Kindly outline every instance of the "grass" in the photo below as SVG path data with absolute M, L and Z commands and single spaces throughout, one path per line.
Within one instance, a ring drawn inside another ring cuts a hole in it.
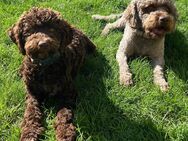
M 75 111 L 75 118 L 74 122 L 77 127 L 77 140 L 80 141 L 168 141 L 188 141 L 188 37 L 188 11 L 187 7 L 188 3 L 186 0 L 176 0 L 176 4 L 179 12 L 179 19 L 176 31 L 172 35 L 167 36 L 166 43 L 165 57 L 166 61 L 166 75 L 171 88 L 167 93 L 162 93 L 152 82 L 152 69 L 149 61 L 145 58 L 138 58 L 129 63 L 134 76 L 134 80 L 135 86 L 128 88 L 120 86 L 118 82 L 118 67 L 115 58 L 115 54 L 122 36 L 122 32 L 118 31 L 111 32 L 107 38 L 100 37 L 100 33 L 105 24 L 101 22 L 92 21 L 91 15 L 98 13 L 102 14 L 117 13 L 121 12 L 127 6 L 128 0 L 64 0 L 7 0 L 1 0 L 0 4 L 0 79 L 0 141 L 18 141 L 20 133 L 20 124 L 23 117 L 24 107 L 24 100 L 25 94 L 24 85 L 18 75 L 18 68 L 21 63 L 22 57 L 18 52 L 17 46 L 13 44 L 8 37 L 6 31 L 12 24 L 16 22 L 21 13 L 33 6 L 50 7 L 62 13 L 65 19 L 83 31 L 93 40 L 97 47 L 97 52 L 95 56 L 88 57 L 76 80 L 76 84 L 79 94 Z M 53 128 L 53 121 L 55 114 L 52 109 L 45 109 L 46 121 L 45 126 L 46 130 L 44 134 L 44 140 L 51 141 L 55 141 L 55 136 Z

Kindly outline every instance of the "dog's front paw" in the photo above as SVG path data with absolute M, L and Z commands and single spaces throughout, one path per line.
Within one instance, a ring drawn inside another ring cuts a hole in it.
M 159 85 L 161 90 L 161 91 L 165 92 L 169 90 L 169 86 L 167 82 L 163 84 L 161 84 Z
M 127 73 L 124 75 L 120 75 L 120 84 L 125 86 L 129 86 L 133 84 L 132 78 L 132 74 L 131 73 Z
M 165 92 L 169 90 L 169 84 L 164 80 L 160 80 L 162 81 L 154 81 L 154 83 L 160 87 L 161 91 Z
M 38 138 L 36 136 L 32 135 L 28 135 L 30 134 L 26 135 L 22 135 L 20 139 L 20 141 L 38 141 Z
M 64 108 L 60 110 L 57 114 L 57 115 L 54 126 L 55 128 L 56 133 L 56 137 L 57 141 L 75 141 L 76 139 L 76 127 L 72 124 L 73 116 L 72 110 L 67 108 Z
M 56 128 L 56 137 L 57 141 L 76 141 L 76 130 L 74 126 L 72 125 L 74 124 L 61 124 L 63 125 L 58 125 Z
M 29 124 L 25 125 L 25 127 L 22 127 L 22 131 L 20 139 L 20 141 L 38 141 L 40 136 L 41 136 L 43 131 L 44 131 L 44 128 L 42 127 L 37 126 L 39 127 L 36 126 L 39 124 L 31 125 L 27 125 Z

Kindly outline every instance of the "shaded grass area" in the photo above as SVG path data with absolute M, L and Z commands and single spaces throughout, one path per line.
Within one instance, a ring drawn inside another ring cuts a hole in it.
M 12 24 L 16 22 L 18 18 L 23 12 L 33 6 L 50 7 L 62 13 L 63 17 L 71 23 L 83 31 L 93 40 L 97 47 L 97 53 L 88 57 L 75 82 L 79 93 L 75 111 L 75 118 L 74 122 L 77 127 L 78 141 L 143 141 L 161 141 L 165 140 L 180 141 L 188 141 L 188 79 L 188 31 L 187 2 L 184 0 L 177 0 L 176 3 L 180 15 L 178 23 L 177 30 L 172 34 L 167 36 L 166 43 L 165 57 L 166 61 L 166 75 L 171 88 L 167 93 L 162 93 L 152 82 L 152 70 L 149 59 L 143 58 L 136 58 L 129 63 L 134 76 L 134 86 L 127 88 L 120 86 L 118 82 L 118 67 L 115 58 L 115 54 L 122 36 L 122 32 L 118 31 L 113 31 L 107 38 L 100 37 L 100 33 L 105 23 L 92 21 L 91 15 L 97 13 L 101 14 L 118 13 L 124 9 L 129 1 L 125 0 L 94 0 L 89 1 L 87 0 L 30 0 L 26 1 L 22 0 L 1 0 L 0 5 L 0 59 L 0 140 L 5 141 L 16 141 L 19 139 L 20 129 L 19 127 L 23 116 L 24 108 L 24 100 L 25 94 L 24 85 L 18 75 L 18 68 L 21 63 L 22 57 L 18 52 L 17 47 L 11 42 L 6 33 L 6 31 Z M 55 141 L 55 136 L 53 128 L 53 123 L 55 115 L 54 108 L 52 107 L 48 109 L 44 107 L 45 118 L 44 121 L 46 130 L 44 134 L 44 140 Z

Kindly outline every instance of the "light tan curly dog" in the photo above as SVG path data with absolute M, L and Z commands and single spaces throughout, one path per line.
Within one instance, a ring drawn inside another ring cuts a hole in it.
M 119 18 L 118 20 L 113 23 L 107 24 L 102 32 L 102 35 L 107 35 L 111 29 L 120 28 L 124 28 L 124 34 L 119 46 L 116 56 L 117 61 L 119 65 L 120 77 L 120 84 L 127 86 L 131 85 L 133 83 L 132 79 L 132 75 L 129 69 L 127 61 L 129 56 L 135 55 L 148 56 L 152 59 L 154 66 L 154 71 L 153 69 L 154 77 L 154 83 L 159 86 L 162 91 L 168 90 L 169 86 L 164 77 L 163 67 L 165 63 L 164 58 L 164 45 L 165 37 L 166 33 L 172 32 L 175 28 L 176 22 L 178 17 L 176 8 L 172 0 L 132 0 L 125 11 L 121 14 L 116 14 L 118 15 L 113 14 L 109 16 L 92 15 L 92 18 L 96 20 L 105 20 L 107 21 L 112 19 Z

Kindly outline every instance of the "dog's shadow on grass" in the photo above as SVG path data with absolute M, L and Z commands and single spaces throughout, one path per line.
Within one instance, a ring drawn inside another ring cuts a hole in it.
M 129 140 L 130 141 L 146 140 L 160 141 L 164 140 L 169 137 L 161 130 L 157 129 L 151 119 L 144 119 L 144 121 L 135 121 L 131 118 L 127 116 L 128 114 L 120 108 L 113 103 L 110 99 L 108 95 L 108 90 L 110 86 L 107 86 L 105 82 L 105 78 L 111 73 L 111 69 L 102 53 L 97 52 L 95 56 L 87 58 L 87 60 L 78 77 L 76 82 L 79 93 L 77 104 L 77 107 L 75 111 L 75 123 L 77 127 L 78 135 L 78 140 L 97 141 L 125 141 Z
M 166 44 L 165 53 L 165 57 L 166 65 L 167 65 L 169 69 L 171 69 L 175 72 L 177 76 L 185 82 L 187 82 L 188 78 L 188 40 L 187 40 L 185 35 L 179 31 L 178 30 L 173 33 L 169 35 L 167 35 L 166 40 L 165 46 Z

